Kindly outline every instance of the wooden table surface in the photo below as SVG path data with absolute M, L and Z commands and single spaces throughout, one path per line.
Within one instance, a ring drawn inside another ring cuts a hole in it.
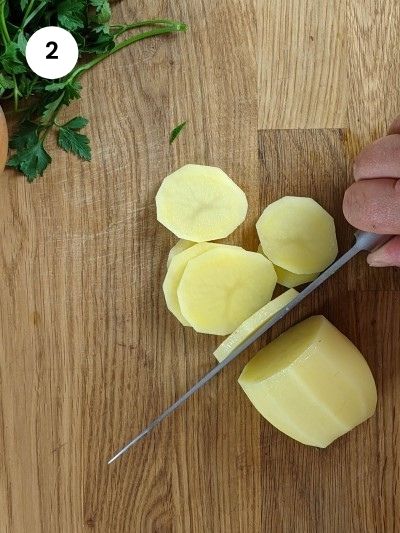
M 58 151 L 47 175 L 31 186 L 8 170 L 0 183 L 0 532 L 115 532 L 250 533 L 269 532 L 308 533 L 391 532 L 400 531 L 400 270 L 371 270 L 362 256 L 350 264 L 272 332 L 273 337 L 300 318 L 322 312 L 360 348 L 370 364 L 379 390 L 377 415 L 324 450 L 304 446 L 280 434 L 257 414 L 235 382 L 246 361 L 267 339 L 252 347 L 149 437 L 118 462 L 107 467 L 110 454 L 145 425 L 215 363 L 211 353 L 220 340 L 185 329 L 167 312 L 161 288 L 167 253 L 175 239 L 156 221 L 154 195 L 163 177 L 182 164 L 193 162 L 221 166 L 246 191 L 250 215 L 229 240 L 255 250 L 257 242 L 254 224 L 266 204 L 284 194 L 311 195 L 335 216 L 341 251 L 351 244 L 351 231 L 341 213 L 342 194 L 352 180 L 351 161 L 362 146 L 383 133 L 400 108 L 400 4 L 393 0 L 174 0 L 124 0 L 115 6 L 115 21 L 166 16 L 188 22 L 188 34 L 146 41 L 122 52 L 85 77 L 83 99 L 70 107 L 64 116 L 89 115 L 94 161 L 85 164 Z M 170 130 L 184 119 L 189 124 L 172 147 L 167 144 Z

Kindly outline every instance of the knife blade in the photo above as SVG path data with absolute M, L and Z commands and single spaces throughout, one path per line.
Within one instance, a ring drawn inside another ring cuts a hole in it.
M 268 321 L 260 327 L 235 348 L 230 355 L 204 375 L 199 381 L 157 417 L 140 433 L 116 452 L 108 462 L 110 464 L 123 455 L 129 449 L 136 444 L 151 432 L 160 423 L 182 405 L 194 394 L 206 384 L 262 335 L 271 328 L 299 304 L 309 295 L 343 266 L 361 251 L 372 251 L 380 247 L 390 239 L 391 235 L 380 235 L 359 231 L 355 233 L 356 240 L 355 244 L 312 282 L 303 289 L 293 300 L 277 313 Z

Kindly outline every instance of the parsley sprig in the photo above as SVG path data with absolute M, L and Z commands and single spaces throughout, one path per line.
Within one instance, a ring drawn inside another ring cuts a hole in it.
M 111 7 L 108 0 L 0 0 L 0 101 L 13 99 L 15 112 L 19 112 L 19 123 L 16 131 L 10 140 L 10 147 L 13 152 L 7 164 L 23 173 L 30 183 L 42 175 L 51 162 L 51 157 L 45 147 L 46 138 L 51 131 L 55 130 L 59 147 L 87 161 L 91 159 L 90 141 L 81 131 L 89 122 L 86 118 L 77 116 L 62 124 L 57 119 L 61 110 L 80 97 L 82 87 L 80 80 L 85 73 L 115 53 L 141 40 L 164 34 L 186 31 L 186 25 L 181 22 L 165 19 L 144 20 L 126 24 L 111 24 Z M 48 25 L 56 25 L 64 28 L 72 33 L 78 44 L 81 60 L 71 73 L 64 78 L 54 81 L 46 80 L 39 77 L 30 70 L 25 59 L 25 50 L 28 39 L 36 30 Z M 125 33 L 140 30 L 127 37 L 121 38 Z M 21 102 L 28 99 L 28 106 L 21 106 Z

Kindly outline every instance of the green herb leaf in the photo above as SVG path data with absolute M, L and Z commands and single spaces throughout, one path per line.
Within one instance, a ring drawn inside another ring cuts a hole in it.
M 51 100 L 45 104 L 43 109 L 42 111 L 41 122 L 42 124 L 46 124 L 52 121 L 53 120 L 57 110 L 62 103 L 64 98 L 65 98 L 65 93 L 62 91 L 57 98 Z
M 42 176 L 44 171 L 51 162 L 51 158 L 44 148 L 42 141 L 37 138 L 37 142 L 34 144 L 22 150 L 18 150 L 16 154 L 10 158 L 7 164 L 10 167 L 16 168 L 24 174 L 29 182 L 33 182 L 37 177 Z
M 82 88 L 81 84 L 76 81 L 67 81 L 63 82 L 58 82 L 52 83 L 45 85 L 44 90 L 48 92 L 64 92 L 64 97 L 63 104 L 68 105 L 73 100 L 80 98 L 80 92 Z
M 56 82 L 52 83 L 45 85 L 44 90 L 48 92 L 54 92 L 63 91 L 65 88 L 67 84 L 66 82 Z
M 21 53 L 25 56 L 26 51 L 27 41 L 25 34 L 22 31 L 18 33 L 17 42 L 18 47 Z
M 23 121 L 18 129 L 11 138 L 9 144 L 11 148 L 19 150 L 32 146 L 39 141 L 38 132 L 38 125 L 30 121 Z
M 86 4 L 85 0 L 65 0 L 57 6 L 57 17 L 60 25 L 64 28 L 68 30 L 73 31 L 79 29 L 84 28 L 84 24 L 86 13 Z
M 15 88 L 14 87 L 14 82 L 12 78 L 8 76 L 6 76 L 1 73 L 0 74 L 0 97 L 6 90 Z
M 22 11 L 24 11 L 28 4 L 29 0 L 20 0 L 20 6 Z
M 0 57 L 0 64 L 5 72 L 12 75 L 18 74 L 25 73 L 27 69 L 24 64 L 21 60 L 19 56 L 19 48 L 17 44 L 11 41 L 6 47 L 4 53 Z
M 80 91 L 82 90 L 82 86 L 79 82 L 75 81 L 67 83 L 64 90 L 64 104 L 67 105 L 73 100 L 81 98 L 80 97 Z
M 19 75 L 17 79 L 18 83 L 18 87 L 22 97 L 26 98 L 35 95 L 39 95 L 43 98 L 44 86 L 44 80 L 36 76 L 31 76 L 27 75 Z M 35 110 L 38 108 L 34 104 L 30 103 L 29 108 L 31 110 Z
M 79 133 L 67 127 L 63 126 L 59 128 L 58 140 L 58 144 L 61 148 L 78 156 L 82 159 L 87 161 L 91 161 L 91 152 L 89 140 L 87 136 Z
M 100 27 L 94 29 L 89 35 L 87 39 L 83 48 L 83 51 L 87 53 L 101 54 L 109 51 L 113 49 L 115 45 L 115 42 L 113 36 L 109 34 L 108 29 L 105 31 L 103 26 L 98 26 Z
M 108 0 L 90 0 L 90 4 L 96 8 L 96 20 L 99 24 L 103 24 L 108 23 L 111 17 L 111 9 L 110 4 Z
M 87 125 L 89 121 L 85 118 L 81 116 L 77 116 L 72 119 L 66 123 L 61 127 L 66 128 L 73 130 L 79 130 L 83 128 Z
M 187 122 L 188 121 L 184 121 L 184 122 L 175 127 L 171 132 L 169 140 L 169 144 L 172 144 L 178 136 L 182 131 L 185 126 L 186 126 Z

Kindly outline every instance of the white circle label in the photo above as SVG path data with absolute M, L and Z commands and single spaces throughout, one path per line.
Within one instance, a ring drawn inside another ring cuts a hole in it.
M 78 46 L 75 39 L 69 32 L 62 28 L 54 26 L 50 26 L 39 29 L 31 36 L 27 44 L 26 51 L 26 59 L 29 66 L 35 74 L 43 78 L 50 79 L 56 79 L 65 76 L 71 72 L 77 63 L 79 54 Z

